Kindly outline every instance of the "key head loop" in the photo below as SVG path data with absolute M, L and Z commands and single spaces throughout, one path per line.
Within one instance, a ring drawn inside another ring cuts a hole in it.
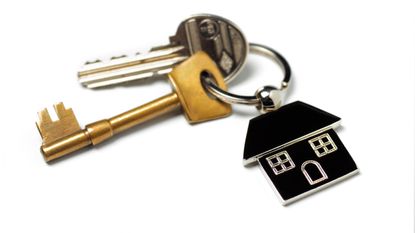
M 288 87 L 291 76 L 291 69 L 285 58 L 280 54 L 271 48 L 263 45 L 251 43 L 249 45 L 250 52 L 256 54 L 267 57 L 280 66 L 283 71 L 284 75 L 279 87 L 271 86 L 263 86 L 257 90 L 254 96 L 248 96 L 233 94 L 222 89 L 217 86 L 208 73 L 205 73 L 201 75 L 202 84 L 207 91 L 224 102 L 231 104 L 236 104 L 255 105 L 261 113 L 264 113 L 276 110 L 281 106 L 282 98 Z
M 229 20 L 219 16 L 211 14 L 195 14 L 181 22 L 174 37 L 170 37 L 170 43 L 175 44 L 184 45 L 188 48 L 189 56 L 199 51 L 204 51 L 215 61 L 225 79 L 226 84 L 227 83 L 231 82 L 240 72 L 245 64 L 248 51 L 248 43 L 242 31 L 236 24 Z

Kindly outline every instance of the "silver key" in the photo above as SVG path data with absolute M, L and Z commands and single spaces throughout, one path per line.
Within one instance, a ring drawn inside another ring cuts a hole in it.
M 238 74 L 245 63 L 248 51 L 248 44 L 243 34 L 235 24 L 228 20 L 218 16 L 207 14 L 200 14 L 191 17 L 183 21 L 179 26 L 175 35 L 170 37 L 170 43 L 164 46 L 154 47 L 147 53 L 134 56 L 124 56 L 113 57 L 107 61 L 98 60 L 91 62 L 87 62 L 78 73 L 79 82 L 89 88 L 94 88 L 108 86 L 146 78 L 158 77 L 170 72 L 174 66 L 185 60 L 194 53 L 201 50 L 207 53 L 216 63 L 225 77 L 225 81 L 229 82 Z

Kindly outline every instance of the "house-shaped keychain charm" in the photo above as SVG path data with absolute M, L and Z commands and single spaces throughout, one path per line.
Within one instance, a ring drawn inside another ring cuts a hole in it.
M 262 115 L 250 120 L 244 150 L 244 164 L 249 165 L 258 162 L 264 174 L 282 201 L 284 205 L 294 201 L 353 175 L 358 172 L 357 166 L 334 130 L 340 123 L 341 118 L 299 101 L 284 106 L 275 111 Z

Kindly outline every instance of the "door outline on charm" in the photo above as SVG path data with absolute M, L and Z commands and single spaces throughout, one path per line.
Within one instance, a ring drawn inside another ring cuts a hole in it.
M 317 161 L 313 160 L 307 160 L 309 161 L 305 161 L 301 166 L 301 170 L 304 175 L 309 183 L 310 185 L 314 185 L 328 179 L 328 177 L 321 165 Z M 308 165 L 311 164 L 317 167 L 318 170 L 322 176 L 319 178 L 315 180 L 312 179 L 308 173 L 306 169 L 307 164 Z

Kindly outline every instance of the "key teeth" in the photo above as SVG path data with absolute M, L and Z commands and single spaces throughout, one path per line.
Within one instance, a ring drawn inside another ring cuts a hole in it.
M 78 122 L 71 108 L 66 109 L 63 103 L 61 102 L 54 105 L 54 109 L 59 119 L 53 122 L 48 111 L 46 108 L 42 110 L 38 113 L 40 119 L 35 123 L 43 140 L 43 143 L 47 143 L 63 137 L 75 132 L 81 130 Z
M 66 109 L 63 103 L 61 102 L 56 104 L 55 103 L 54 108 L 56 113 L 59 119 L 57 120 L 60 120 L 67 116 L 72 114 L 73 115 L 74 115 L 72 109 L 70 108 Z
M 109 59 L 111 60 L 115 60 L 118 59 L 125 58 L 128 56 L 126 55 L 121 55 L 119 56 L 113 56 Z
M 97 60 L 87 61 L 83 64 L 86 65 L 91 65 L 101 63 L 103 63 L 103 60 L 99 59 L 95 59 Z M 124 55 L 114 56 L 110 57 L 109 61 L 110 60 L 115 60 L 128 57 L 127 55 L 123 54 Z
M 100 63 L 103 61 L 99 59 L 97 59 L 93 61 L 87 61 L 83 64 L 85 65 L 88 65 Z
M 46 108 L 45 108 L 38 112 L 38 118 L 39 118 L 37 122 L 36 123 L 37 128 L 39 132 L 40 133 L 42 138 L 44 138 L 44 125 L 48 125 L 52 123 L 52 121 L 48 111 Z
M 40 124 L 45 124 L 52 123 L 52 121 L 48 111 L 47 108 L 42 109 L 40 112 L 38 112 L 39 121 L 37 122 Z

